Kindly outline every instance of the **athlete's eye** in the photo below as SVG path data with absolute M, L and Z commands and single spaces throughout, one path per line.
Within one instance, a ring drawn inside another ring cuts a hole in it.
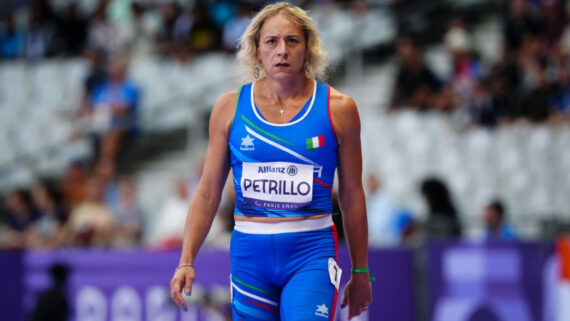
M 273 38 L 271 38 L 267 40 L 266 43 L 269 44 L 273 44 L 277 41 Z

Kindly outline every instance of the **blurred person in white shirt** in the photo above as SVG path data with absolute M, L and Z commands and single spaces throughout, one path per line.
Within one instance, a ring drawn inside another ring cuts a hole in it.
M 393 199 L 386 190 L 382 187 L 380 179 L 374 174 L 369 174 L 366 181 L 366 200 L 368 217 L 369 239 L 370 246 L 376 247 L 387 246 L 394 246 L 398 244 L 400 240 L 399 230 L 397 230 L 396 221 L 398 214 L 398 208 Z

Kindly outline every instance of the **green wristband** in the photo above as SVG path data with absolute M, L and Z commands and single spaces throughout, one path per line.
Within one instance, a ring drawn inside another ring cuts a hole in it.
M 353 273 L 369 273 L 369 277 L 370 281 L 374 282 L 376 279 L 376 277 L 371 274 L 368 267 L 363 267 L 365 268 L 352 268 L 351 271 Z

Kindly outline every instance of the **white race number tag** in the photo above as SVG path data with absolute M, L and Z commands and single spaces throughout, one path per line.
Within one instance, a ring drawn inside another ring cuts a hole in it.
M 333 284 L 338 291 L 339 288 L 341 279 L 342 271 L 340 267 L 338 265 L 334 258 L 329 258 L 328 265 L 330 280 L 331 284 Z

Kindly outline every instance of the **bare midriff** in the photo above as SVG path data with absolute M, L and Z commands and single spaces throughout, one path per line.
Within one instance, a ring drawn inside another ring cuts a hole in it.
M 317 215 L 310 216 L 288 217 L 253 217 L 238 215 L 234 215 L 234 219 L 237 221 L 264 222 L 273 222 L 294 221 L 305 220 L 316 219 L 324 217 L 331 214 L 319 214 Z

